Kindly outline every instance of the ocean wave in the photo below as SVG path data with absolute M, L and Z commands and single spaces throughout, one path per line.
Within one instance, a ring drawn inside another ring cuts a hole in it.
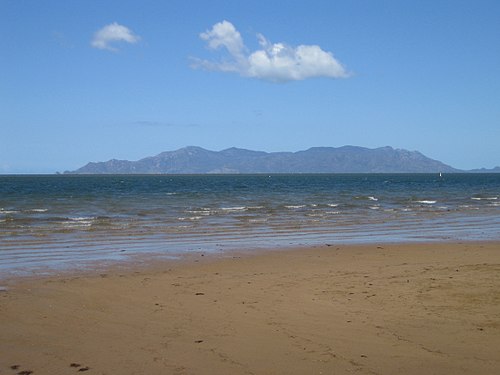
M 338 204 L 334 204 L 331 203 L 327 204 L 327 206 L 332 207 L 337 207 L 340 205 Z
M 96 219 L 96 217 L 68 217 L 67 219 L 71 221 L 80 222 L 92 221 Z
M 496 200 L 499 198 L 495 196 L 496 197 L 471 197 L 472 200 L 479 200 L 477 201 L 484 200 Z
M 224 211 L 242 211 L 247 210 L 247 207 L 245 206 L 237 206 L 233 207 L 221 207 L 220 209 Z
M 288 209 L 298 209 L 306 207 L 306 205 L 285 205 L 284 207 Z
M 63 227 L 68 228 L 77 228 L 90 227 L 94 222 L 97 218 L 95 217 L 69 217 L 62 221 L 62 223 Z
M 208 216 L 212 214 L 213 212 L 214 211 L 200 210 L 187 210 L 186 213 L 196 214 L 197 215 Z
M 416 202 L 416 203 L 427 204 L 432 205 L 430 204 L 434 204 L 438 201 L 434 200 L 419 200 L 417 201 Z
M 182 217 L 176 218 L 180 221 L 195 221 L 200 220 L 204 217 L 200 216 L 193 216 L 189 217 Z
M 46 212 L 49 210 L 47 209 L 43 209 L 45 208 L 41 209 L 36 208 L 34 209 L 30 209 L 25 211 L 28 212 L 32 212 L 41 213 Z
M 377 198 L 373 196 L 355 196 L 354 199 L 361 200 L 367 200 L 374 201 L 378 201 L 378 198 Z

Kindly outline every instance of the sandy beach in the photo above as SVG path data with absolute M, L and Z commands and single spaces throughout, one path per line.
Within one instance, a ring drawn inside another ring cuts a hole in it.
M 0 286 L 0 374 L 211 374 L 500 374 L 500 243 L 460 243 L 344 246 L 326 245 L 321 247 L 223 255 L 195 254 L 185 259 L 128 268 L 112 268 L 104 272 L 4 281 Z

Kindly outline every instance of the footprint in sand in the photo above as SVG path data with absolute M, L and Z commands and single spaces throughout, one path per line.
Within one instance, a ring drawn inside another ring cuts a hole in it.
M 33 373 L 33 371 L 29 370 L 24 370 L 19 372 L 18 371 L 17 375 L 29 375 Z M 11 364 L 10 369 L 14 370 L 18 370 L 20 367 L 20 365 L 12 365 Z
M 70 367 L 76 368 L 80 368 L 78 370 L 78 372 L 82 372 L 90 370 L 91 369 L 87 366 L 83 367 L 80 367 L 83 365 L 76 363 L 72 363 L 71 362 Z

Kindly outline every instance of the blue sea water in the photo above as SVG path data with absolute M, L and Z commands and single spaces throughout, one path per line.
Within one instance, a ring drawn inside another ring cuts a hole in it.
M 49 272 L 59 269 L 81 268 L 109 261 L 126 261 L 141 255 L 156 256 L 174 256 L 188 252 L 216 252 L 232 250 L 287 247 L 300 245 L 432 241 L 500 240 L 500 174 L 338 174 L 302 175 L 120 175 L 88 176 L 75 175 L 51 176 L 0 176 L 0 276 Z

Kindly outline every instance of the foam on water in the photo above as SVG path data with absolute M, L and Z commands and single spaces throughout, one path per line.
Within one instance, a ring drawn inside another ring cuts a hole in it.
M 226 211 L 242 211 L 247 210 L 247 207 L 243 206 L 239 206 L 235 207 L 221 207 L 221 210 Z
M 179 221 L 192 220 L 190 221 L 200 220 L 204 217 L 200 216 L 193 216 L 191 217 L 179 217 L 178 219 Z

